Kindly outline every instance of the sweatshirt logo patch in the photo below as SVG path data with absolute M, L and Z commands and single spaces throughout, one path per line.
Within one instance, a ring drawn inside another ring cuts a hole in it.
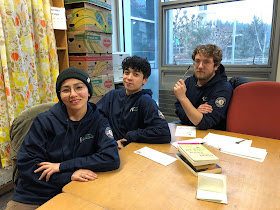
M 109 138 L 114 139 L 113 133 L 110 127 L 108 127 L 105 129 L 105 133 Z
M 130 110 L 130 112 L 138 111 L 138 107 L 132 107 Z
M 87 134 L 83 137 L 80 137 L 80 143 L 81 143 L 86 140 L 91 139 L 94 137 L 92 134 Z
M 224 107 L 226 103 L 226 99 L 223 97 L 218 97 L 215 101 L 216 106 L 220 108 Z
M 204 102 L 208 101 L 208 99 L 205 95 L 204 97 L 203 95 L 202 100 Z
M 158 114 L 160 118 L 165 119 L 164 115 L 163 114 L 160 110 L 158 110 Z

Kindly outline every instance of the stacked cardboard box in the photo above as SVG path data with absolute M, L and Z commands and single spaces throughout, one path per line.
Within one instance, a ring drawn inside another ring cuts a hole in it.
M 112 27 L 111 4 L 111 0 L 65 0 L 68 33 L 69 65 L 83 69 L 90 75 L 94 91 L 93 96 L 95 97 L 103 95 L 114 88 L 113 64 L 112 49 Z M 96 101 L 94 98 L 90 101 Z

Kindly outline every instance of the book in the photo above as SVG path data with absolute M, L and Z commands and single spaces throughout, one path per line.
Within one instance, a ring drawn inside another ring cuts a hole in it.
M 215 166 L 210 167 L 206 166 L 206 168 L 197 169 L 185 158 L 184 157 L 181 153 L 177 153 L 176 155 L 175 153 L 176 158 L 181 162 L 182 162 L 184 166 L 185 166 L 196 176 L 198 176 L 199 171 L 200 172 L 209 173 L 220 173 L 222 172 L 222 168 L 219 165 L 215 164 L 213 165 Z
M 228 204 L 227 195 L 227 186 L 226 175 L 220 174 L 214 174 L 200 173 L 198 174 L 198 178 L 197 193 L 196 198 L 201 200 L 213 202 L 220 203 Z
M 200 144 L 178 144 L 178 149 L 181 154 L 194 166 L 197 166 L 218 163 L 219 159 L 218 157 L 217 157 L 207 149 L 207 148 Z
M 196 170 L 208 168 L 212 168 L 216 166 L 215 162 L 214 164 L 209 164 L 205 165 L 195 166 L 194 167 Z

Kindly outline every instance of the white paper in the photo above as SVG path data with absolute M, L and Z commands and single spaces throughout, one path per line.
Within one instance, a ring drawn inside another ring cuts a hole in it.
M 172 157 L 163 153 L 147 147 L 144 147 L 138 150 L 134 151 L 134 153 L 138 154 L 147 158 L 163 165 L 166 166 L 177 160 L 177 158 Z
M 267 154 L 267 151 L 264 149 L 257 148 L 253 147 L 243 147 L 239 145 L 233 145 L 231 146 L 226 146 L 222 147 L 220 151 L 224 153 L 231 154 L 229 155 L 234 155 L 240 157 L 255 160 L 261 162 L 263 162 Z
M 196 127 L 192 126 L 178 126 L 176 127 L 175 136 L 188 137 L 196 137 Z
M 250 147 L 252 143 L 252 140 L 245 140 L 241 138 L 234 137 L 222 135 L 210 133 L 209 133 L 202 139 L 204 140 L 206 145 L 219 149 L 220 149 L 225 146 L 235 145 L 238 143 L 236 142 L 243 141 L 238 144 L 240 146 L 246 147 Z
M 227 204 L 228 203 L 227 199 L 226 184 L 226 175 L 221 174 L 217 174 L 205 173 L 201 172 L 199 173 L 198 174 L 198 180 L 197 193 L 196 198 L 202 200 L 214 202 Z
M 194 138 L 196 139 L 184 140 L 170 143 L 175 147 L 178 148 L 178 143 L 204 143 L 205 141 L 203 139 L 199 138 Z
M 51 13 L 52 17 L 53 29 L 67 30 L 65 29 L 67 29 L 66 20 L 65 12 L 65 8 L 53 7 L 51 7 Z

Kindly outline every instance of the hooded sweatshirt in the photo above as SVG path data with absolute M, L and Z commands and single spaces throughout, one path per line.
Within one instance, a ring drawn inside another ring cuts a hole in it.
M 131 142 L 150 143 L 169 143 L 171 139 L 170 132 L 168 124 L 163 115 L 158 108 L 157 104 L 152 98 L 152 91 L 149 89 L 144 89 L 131 95 L 126 95 L 126 89 L 122 88 L 121 90 L 112 90 L 106 94 L 97 102 L 97 106 L 104 115 L 109 121 L 111 127 L 113 131 L 114 137 L 116 140 L 123 139 L 123 138 L 128 140 L 125 145 Z
M 66 106 L 62 103 L 58 102 L 49 110 L 40 114 L 36 117 L 17 154 L 17 162 L 19 173 L 18 181 L 15 193 L 12 200 L 28 204 L 42 204 L 62 191 L 62 187 L 71 181 L 71 177 L 74 172 L 79 169 L 88 169 L 94 172 L 107 171 L 116 169 L 120 166 L 120 161 L 116 142 L 113 138 L 111 129 L 107 120 L 96 110 L 96 105 L 88 103 L 86 115 L 79 121 L 74 122 L 69 119 L 66 109 Z M 36 165 L 42 162 L 60 163 L 60 172 L 52 174 L 48 183 L 45 178 L 42 180 L 38 180 L 43 171 L 36 173 L 33 172 L 40 166 Z
M 226 126 L 226 118 L 228 106 L 231 98 L 233 89 L 230 83 L 228 82 L 224 67 L 221 63 L 213 78 L 205 84 L 201 86 L 197 86 L 197 80 L 194 75 L 190 77 L 185 80 L 186 88 L 187 88 L 186 95 L 194 107 L 197 108 L 202 104 L 208 103 L 213 109 L 212 113 L 203 114 L 203 117 L 199 124 L 195 127 L 202 130 L 209 129 L 214 129 L 225 130 Z M 178 99 L 175 103 L 175 112 L 181 121 L 182 124 L 194 126 L 185 113 Z

